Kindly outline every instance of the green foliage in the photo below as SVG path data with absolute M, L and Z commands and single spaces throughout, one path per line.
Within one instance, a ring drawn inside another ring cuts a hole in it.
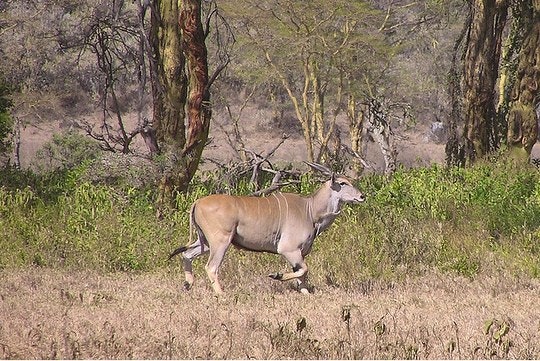
M 338 287 L 364 287 L 373 279 L 390 281 L 436 269 L 472 278 L 481 273 L 504 272 L 540 277 L 540 175 L 536 169 L 500 163 L 483 164 L 470 168 L 445 168 L 438 166 L 422 169 L 400 170 L 390 179 L 375 174 L 360 179 L 358 186 L 369 195 L 365 204 L 345 207 L 333 225 L 317 239 L 308 260 L 311 284 L 326 284 Z M 12 170 L 0 173 L 0 267 L 18 267 L 31 265 L 80 269 L 90 268 L 105 271 L 149 271 L 168 266 L 167 255 L 177 246 L 189 242 L 189 208 L 196 199 L 213 192 L 216 179 L 208 175 L 197 180 L 186 194 L 177 196 L 177 212 L 159 220 L 155 219 L 154 191 L 140 188 L 93 184 L 83 180 L 80 168 L 42 175 Z M 262 275 L 289 266 L 281 257 L 231 250 L 226 258 L 222 272 L 223 281 L 235 284 L 254 273 Z M 302 176 L 300 185 L 292 191 L 308 194 L 314 191 L 319 184 L 309 173 Z M 195 273 L 204 278 L 204 258 L 195 262 Z M 247 193 L 246 183 L 240 182 L 232 193 Z
M 307 64 L 317 65 L 312 70 L 317 78 L 326 88 L 335 90 L 325 90 L 325 95 L 329 97 L 338 92 L 337 88 L 346 87 L 349 93 L 356 94 L 371 91 L 370 87 L 387 82 L 381 75 L 388 67 L 398 49 L 390 42 L 380 28 L 385 21 L 386 13 L 364 1 L 310 1 L 304 2 L 267 0 L 263 1 L 244 0 L 224 2 L 219 5 L 230 21 L 236 37 L 235 52 L 240 54 L 233 70 L 234 75 L 252 84 L 266 84 L 270 90 L 282 86 L 279 78 L 287 79 L 288 86 L 299 100 L 307 79 L 302 78 L 305 74 Z M 270 57 L 273 66 L 267 66 Z M 348 79 L 348 83 L 339 80 Z
M 483 357 L 492 359 L 495 358 L 508 358 L 510 349 L 513 345 L 508 335 L 512 329 L 510 321 L 500 321 L 496 319 L 490 319 L 485 321 L 484 326 L 484 333 L 486 340 L 485 347 L 479 347 L 474 351 L 480 353 Z
M 2 76 L 0 76 L 0 154 L 8 150 L 9 146 L 7 139 L 13 128 L 13 120 L 10 115 L 9 111 L 12 105 L 12 101 L 8 98 L 11 92 L 11 88 L 4 81 Z
M 54 134 L 52 140 L 47 143 L 38 151 L 37 158 L 38 162 L 43 168 L 48 170 L 55 169 L 70 169 L 92 159 L 96 158 L 100 149 L 99 144 L 88 137 L 74 131 L 69 131 L 62 134 Z
M 415 274 L 434 267 L 444 272 L 453 272 L 468 277 L 473 277 L 481 271 L 491 272 L 506 268 L 512 269 L 516 273 L 524 272 L 534 277 L 538 276 L 538 226 L 540 219 L 538 200 L 538 187 L 540 176 L 537 170 L 508 164 L 483 164 L 470 168 L 444 168 L 437 166 L 422 169 L 400 170 L 389 180 L 377 175 L 366 177 L 361 180 L 360 188 L 368 192 L 368 199 L 365 205 L 349 208 L 351 212 L 343 212 L 334 225 L 316 242 L 311 264 L 312 274 L 317 274 L 321 282 L 355 284 L 360 279 L 400 277 L 407 274 Z

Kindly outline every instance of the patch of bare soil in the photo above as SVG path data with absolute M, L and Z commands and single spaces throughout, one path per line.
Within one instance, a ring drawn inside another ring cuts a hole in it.
M 295 120 L 287 118 L 279 121 L 273 119 L 271 111 L 252 106 L 245 108 L 239 123 L 241 134 L 245 142 L 246 149 L 264 156 L 277 145 L 283 134 L 288 134 L 287 138 L 270 159 L 274 162 L 278 161 L 298 163 L 307 159 L 304 140 L 301 135 L 301 130 Z M 395 145 L 398 152 L 398 161 L 407 167 L 416 166 L 422 166 L 444 162 L 444 144 L 437 143 L 430 133 L 429 128 L 419 126 L 414 129 L 406 131 L 396 130 Z M 94 125 L 94 131 L 98 131 L 101 124 L 100 116 L 96 115 L 73 120 L 41 122 L 35 125 L 27 125 L 21 131 L 21 138 L 20 155 L 22 168 L 28 168 L 36 159 L 36 155 L 46 142 L 50 141 L 53 134 L 60 134 L 69 130 L 74 130 L 83 133 L 82 125 L 86 122 Z M 211 159 L 224 164 L 235 158 L 235 153 L 227 141 L 226 132 L 232 132 L 232 123 L 224 111 L 215 110 L 210 132 L 210 141 L 203 153 L 203 159 Z M 384 171 L 383 157 L 376 142 L 371 141 L 367 144 L 366 155 L 366 160 L 372 167 L 369 171 Z M 125 127 L 128 132 L 136 128 L 137 118 L 136 113 L 124 114 Z M 139 153 L 146 154 L 147 150 L 141 137 L 137 136 L 134 141 L 132 149 Z M 348 132 L 345 120 L 341 119 L 338 123 L 343 144 L 348 144 Z M 206 162 L 201 168 L 206 169 L 213 166 L 211 162 Z
M 283 119 L 275 120 L 270 110 L 251 105 L 245 108 L 238 122 L 241 135 L 245 143 L 245 148 L 258 154 L 265 155 L 277 145 L 285 133 L 288 137 L 269 160 L 273 162 L 286 162 L 299 163 L 307 159 L 305 145 L 298 122 L 291 116 L 283 116 Z M 406 167 L 426 166 L 445 163 L 445 154 L 444 131 L 440 128 L 433 131 L 429 125 L 420 123 L 411 128 L 396 126 L 393 131 L 398 163 Z M 84 134 L 83 124 L 88 123 L 94 125 L 94 131 L 98 131 L 102 124 L 101 115 L 97 114 L 68 120 L 50 121 L 42 121 L 34 125 L 26 125 L 21 131 L 20 159 L 23 168 L 29 168 L 36 159 L 36 155 L 46 142 L 50 141 L 53 135 L 72 130 L 78 131 Z M 214 164 L 207 160 L 213 160 L 225 165 L 232 160 L 239 160 L 228 141 L 226 133 L 231 134 L 233 127 L 231 119 L 225 110 L 215 109 L 211 125 L 208 144 L 203 153 L 203 163 L 201 169 L 213 168 Z M 365 160 L 369 165 L 365 172 L 384 172 L 384 162 L 379 146 L 372 140 L 366 143 Z M 123 114 L 125 130 L 129 133 L 137 127 L 137 113 Z M 345 145 L 350 145 L 346 120 L 338 117 L 337 126 L 340 130 L 341 140 Z M 141 136 L 135 136 L 131 149 L 138 154 L 147 154 L 148 151 Z M 540 159 L 540 144 L 538 143 L 533 147 L 531 159 Z M 118 128 L 113 120 L 110 126 Z
M 3 270 L 0 274 L 0 358 L 46 359 L 55 358 L 115 359 L 119 358 L 154 359 L 222 359 L 241 358 L 271 359 L 294 358 L 307 359 L 392 358 L 455 359 L 476 358 L 540 358 L 539 280 L 516 279 L 502 275 L 497 278 L 479 277 L 473 281 L 459 277 L 432 275 L 403 281 L 399 283 L 368 282 L 357 290 L 336 289 L 324 286 L 311 295 L 303 295 L 291 290 L 287 285 L 256 275 L 233 287 L 226 296 L 217 298 L 212 293 L 207 281 L 199 275 L 192 291 L 183 292 L 180 271 L 165 271 L 155 274 L 99 274 L 92 272 L 74 272 L 45 269 Z

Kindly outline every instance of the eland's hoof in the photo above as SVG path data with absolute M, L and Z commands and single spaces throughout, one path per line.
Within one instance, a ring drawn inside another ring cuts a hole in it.
M 269 274 L 268 276 L 273 279 L 277 280 L 281 280 L 283 278 L 283 274 L 279 272 L 277 272 L 275 273 Z
M 189 291 L 191 289 L 192 285 L 192 284 L 186 281 L 185 281 L 183 285 L 183 287 L 185 291 Z

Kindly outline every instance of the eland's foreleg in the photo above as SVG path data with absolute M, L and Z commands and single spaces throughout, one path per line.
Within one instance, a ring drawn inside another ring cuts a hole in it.
M 292 252 L 283 252 L 281 253 L 291 265 L 293 272 L 285 273 L 273 273 L 268 276 L 276 280 L 285 281 L 297 279 L 299 290 L 303 293 L 309 293 L 306 282 L 306 278 L 308 269 L 300 250 L 297 250 Z

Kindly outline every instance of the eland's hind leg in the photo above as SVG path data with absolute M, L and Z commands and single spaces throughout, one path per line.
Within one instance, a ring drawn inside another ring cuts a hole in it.
M 183 262 L 183 267 L 185 276 L 184 289 L 187 290 L 191 289 L 194 282 L 194 278 L 192 268 L 192 263 L 193 259 L 208 251 L 208 247 L 204 244 L 201 238 L 199 237 L 196 242 L 189 246 L 182 252 Z
M 297 279 L 297 283 L 299 292 L 306 294 L 310 293 L 307 282 L 307 270 L 304 274 Z
M 205 267 L 212 286 L 216 294 L 222 294 L 223 292 L 218 278 L 219 268 L 222 263 L 225 254 L 233 238 L 233 234 L 227 235 L 215 236 L 215 239 L 214 239 L 208 243 L 212 245 L 210 248 L 210 252 L 209 256 L 208 261 Z

